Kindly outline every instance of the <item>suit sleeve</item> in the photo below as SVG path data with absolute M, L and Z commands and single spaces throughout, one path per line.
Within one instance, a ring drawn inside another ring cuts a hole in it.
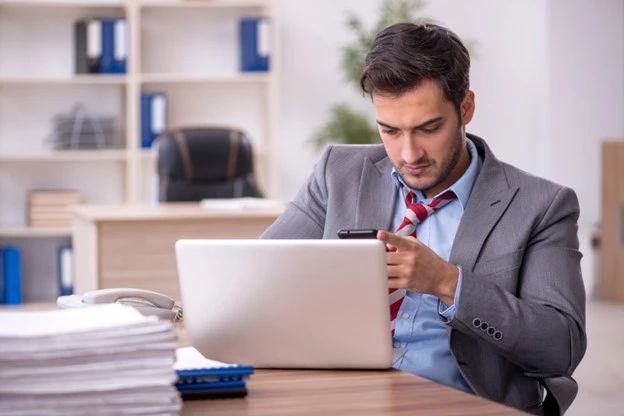
M 506 291 L 489 280 L 481 278 L 469 270 L 463 270 L 460 298 L 453 320 L 448 322 L 453 328 L 485 341 L 509 360 L 529 372 L 545 375 L 571 375 L 585 353 L 586 347 L 585 320 L 585 293 L 580 268 L 581 254 L 578 250 L 577 222 L 580 211 L 576 194 L 568 188 L 560 188 L 542 219 L 532 233 L 519 270 L 517 294 Z
M 262 239 L 319 239 L 323 237 L 327 206 L 328 191 L 325 177 L 332 147 L 328 146 L 315 166 L 312 173 L 299 191 L 294 200 L 290 202 L 283 214 L 259 237 Z

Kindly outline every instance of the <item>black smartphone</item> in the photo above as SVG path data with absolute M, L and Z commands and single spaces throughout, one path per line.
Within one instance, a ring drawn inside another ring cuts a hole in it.
M 365 239 L 376 238 L 378 230 L 374 229 L 341 229 L 336 233 L 340 239 Z

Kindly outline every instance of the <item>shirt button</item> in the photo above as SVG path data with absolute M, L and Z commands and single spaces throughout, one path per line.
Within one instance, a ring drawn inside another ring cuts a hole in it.
M 393 345 L 395 348 L 399 348 L 401 346 L 400 342 L 396 341 L 395 342 L 394 340 Z
M 403 313 L 402 316 L 403 319 L 408 319 L 410 317 L 409 313 Z

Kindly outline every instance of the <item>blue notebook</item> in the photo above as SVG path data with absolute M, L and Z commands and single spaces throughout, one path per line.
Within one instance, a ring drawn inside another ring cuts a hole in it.
M 243 397 L 247 396 L 246 379 L 255 371 L 252 366 L 233 364 L 228 364 L 206 358 L 193 347 L 177 348 L 174 369 L 179 377 L 175 385 L 183 400 L 206 399 Z
M 228 364 L 206 358 L 193 347 L 187 347 L 185 348 L 178 348 L 176 352 L 176 361 L 174 368 L 178 376 L 178 384 L 200 383 L 205 384 L 211 382 L 215 383 L 224 382 L 240 381 L 250 376 L 254 371 L 254 367 L 245 365 L 233 364 Z
M 177 383 L 176 388 L 181 392 L 202 390 L 232 389 L 231 388 L 237 389 L 246 387 L 245 381 L 241 380 L 239 381 L 221 381 L 209 382 L 187 383 Z

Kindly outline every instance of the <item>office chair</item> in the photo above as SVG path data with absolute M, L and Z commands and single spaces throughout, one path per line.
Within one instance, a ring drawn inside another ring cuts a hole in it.
M 157 140 L 159 188 L 159 201 L 198 201 L 211 198 L 258 197 L 262 196 L 255 183 L 253 165 L 253 155 L 251 142 L 243 132 L 235 128 L 208 127 L 180 128 L 172 129 L 159 136 Z

